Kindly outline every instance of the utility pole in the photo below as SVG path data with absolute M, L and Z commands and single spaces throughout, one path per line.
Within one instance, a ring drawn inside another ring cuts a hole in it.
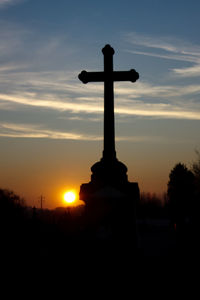
M 45 198 L 42 194 L 39 198 L 40 198 L 39 202 L 40 202 L 41 211 L 43 208 L 43 202 L 46 202 L 44 200 Z

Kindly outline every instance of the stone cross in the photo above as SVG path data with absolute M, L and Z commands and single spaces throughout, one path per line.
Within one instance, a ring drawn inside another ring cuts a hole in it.
M 114 114 L 114 94 L 113 85 L 114 81 L 128 81 L 135 82 L 139 78 L 139 74 L 133 69 L 129 71 L 113 71 L 113 61 L 114 49 L 110 45 L 106 45 L 102 50 L 104 57 L 104 72 L 92 72 L 82 71 L 78 76 L 81 81 L 85 84 L 89 82 L 104 82 L 104 143 L 103 160 L 110 161 L 116 159 L 115 142 Z

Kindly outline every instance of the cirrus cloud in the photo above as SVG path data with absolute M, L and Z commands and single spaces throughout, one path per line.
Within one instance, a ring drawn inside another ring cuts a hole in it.
M 177 38 L 171 37 L 157 37 L 149 35 L 141 34 L 135 33 L 137 32 L 133 32 L 125 35 L 125 40 L 127 41 L 136 48 L 132 49 L 126 49 L 127 52 L 134 54 L 153 57 L 158 58 L 172 60 L 181 61 L 192 64 L 192 66 L 179 68 L 175 68 L 171 69 L 174 74 L 181 77 L 191 77 L 200 76 L 200 45 L 190 43 L 190 42 L 182 40 Z
M 20 2 L 23 2 L 25 0 L 0 0 L 0 8 L 10 5 L 16 4 Z

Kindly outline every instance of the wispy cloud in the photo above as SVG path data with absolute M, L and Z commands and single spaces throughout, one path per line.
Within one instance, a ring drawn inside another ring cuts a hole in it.
M 10 63 L 6 64 L 2 64 L 0 67 L 0 71 L 1 73 L 4 72 L 4 76 L 6 72 L 10 72 L 22 70 L 28 67 L 26 66 L 28 65 L 22 64 L 15 64 Z
M 0 0 L 0 8 L 10 5 L 16 4 L 25 0 Z
M 149 48 L 157 50 L 162 50 L 166 53 L 171 53 L 172 55 L 177 54 L 177 55 L 181 55 L 181 59 L 186 59 L 187 61 L 188 55 L 189 55 L 191 59 L 200 59 L 200 45 L 194 45 L 190 43 L 180 39 L 178 39 L 171 37 L 157 37 L 149 35 L 144 35 L 133 32 L 132 33 L 128 33 L 125 37 L 128 42 L 134 45 L 143 46 L 143 50 L 145 48 Z
M 183 119 L 187 119 L 200 120 L 200 111 L 194 108 L 193 109 L 185 107 L 180 108 L 179 106 L 173 104 L 165 103 L 146 103 L 142 101 L 126 100 L 122 100 L 121 103 L 116 105 L 115 113 L 122 115 L 151 117 L 160 118 Z M 97 102 L 92 103 L 75 101 L 73 102 L 69 102 L 48 100 L 44 100 L 36 99 L 25 97 L 18 95 L 4 95 L 0 94 L 0 100 L 11 103 L 19 105 L 23 105 L 28 106 L 37 107 L 59 111 L 68 111 L 74 114 L 82 113 L 87 114 L 96 114 L 102 112 L 103 114 L 103 107 L 102 103 L 97 105 Z
M 66 123 L 64 119 L 60 120 L 63 124 L 70 124 L 70 127 L 64 127 L 72 130 L 62 131 L 56 129 L 56 122 L 47 121 L 45 126 L 45 118 L 42 121 L 44 125 L 22 124 L 17 124 L 10 122 L 5 122 L 0 124 L 0 136 L 11 137 L 61 139 L 84 140 L 101 140 L 102 136 L 96 135 L 94 130 L 89 135 L 86 122 L 96 122 L 101 114 L 103 120 L 103 84 L 95 83 L 85 85 L 80 82 L 77 77 L 80 70 L 75 70 L 71 71 L 64 69 L 63 64 L 58 68 L 51 65 L 52 53 L 61 53 L 64 48 L 61 43 L 59 38 L 50 38 L 43 43 L 37 43 L 38 48 L 35 52 L 23 47 L 29 36 L 28 31 L 10 24 L 5 31 L 0 27 L 0 56 L 2 63 L 0 66 L 0 106 L 2 110 L 12 111 L 13 116 L 15 111 L 30 113 L 32 115 L 39 111 L 45 116 L 48 111 L 55 112 L 56 119 L 66 117 Z M 141 79 L 134 84 L 121 82 L 115 84 L 115 111 L 116 115 L 130 118 L 133 116 L 143 117 L 153 119 L 179 119 L 200 120 L 200 104 L 194 101 L 200 94 L 200 88 L 198 84 L 189 84 L 185 85 L 175 84 L 155 84 Z M 192 63 L 194 68 L 197 64 L 199 57 L 197 49 L 191 47 L 180 49 L 180 45 L 173 44 L 169 41 L 157 40 L 145 37 L 141 37 L 135 40 L 137 45 L 142 47 L 138 51 L 146 55 L 151 55 L 155 49 L 154 56 L 180 60 Z M 138 141 L 147 140 L 147 136 L 141 137 L 133 137 L 129 136 L 121 137 L 117 136 L 117 140 Z M 174 74 L 181 76 L 186 73 L 186 69 L 182 71 L 178 68 L 173 70 Z M 84 121 L 83 129 L 77 128 L 74 124 L 80 120 Z M 41 69 L 41 64 L 46 60 L 46 64 Z M 131 47 L 129 51 L 135 51 Z M 18 53 L 16 58 L 14 51 Z M 25 59 L 21 59 L 24 53 Z M 33 57 L 28 56 L 31 52 Z M 190 72 L 194 74 L 193 68 Z M 25 54 L 25 49 L 29 54 Z M 70 60 L 70 56 L 66 59 Z M 93 123 L 94 127 L 97 125 Z M 74 127 L 71 126 L 72 122 Z M 36 67 L 38 61 L 38 67 Z
M 139 34 L 135 32 L 131 32 L 131 33 L 126 34 L 126 39 L 131 43 L 135 45 L 138 45 L 150 48 L 161 49 L 170 52 L 179 52 L 177 47 L 171 44 L 168 40 L 168 38 L 163 39 L 163 38 L 154 37 L 149 35 L 141 34 Z
M 29 28 L 25 28 L 17 23 L 14 23 L 8 22 L 4 20 L 0 20 L 0 67 L 4 69 L 5 67 L 10 68 L 10 67 L 14 67 L 17 65 L 19 66 L 20 64 L 24 65 L 25 63 L 25 59 L 27 56 L 26 52 L 30 53 L 25 45 L 26 45 L 27 38 L 28 40 L 29 38 L 31 43 L 31 34 L 30 30 L 27 29 Z
M 178 75 L 182 77 L 191 77 L 200 76 L 200 64 L 197 64 L 191 67 L 183 68 L 177 68 L 173 69 L 173 72 Z
M 52 130 L 42 129 L 39 125 L 27 124 L 4 123 L 0 123 L 0 136 L 4 137 L 23 138 L 39 138 L 58 139 L 79 140 L 90 140 L 94 141 L 97 140 L 101 140 L 102 138 L 95 136 L 91 135 L 87 135 L 74 132 L 68 132 Z
M 58 111 L 67 111 L 73 114 L 98 114 L 103 112 L 103 84 L 92 84 L 84 85 L 78 82 L 77 76 L 78 72 L 66 72 L 62 71 L 46 72 L 21 72 L 13 71 L 11 75 L 6 70 L 1 72 L 0 77 L 1 90 L 0 97 L 2 108 L 13 109 L 21 109 L 23 106 L 47 109 Z M 132 115 L 136 115 L 148 117 L 172 118 L 195 119 L 199 120 L 200 116 L 200 109 L 199 104 L 192 100 L 192 97 L 200 96 L 200 86 L 196 84 L 190 85 L 157 85 L 142 81 L 133 84 L 129 83 L 117 83 L 115 87 L 116 105 L 115 111 L 117 114 Z
M 200 86 L 198 85 L 189 85 L 185 86 L 181 85 L 165 85 L 153 84 L 143 81 L 144 82 L 139 82 L 136 84 L 131 88 L 125 83 L 119 83 L 115 89 L 117 95 L 123 96 L 133 99 L 143 98 L 148 99 L 152 98 L 167 99 L 168 99 L 169 102 L 172 98 L 174 103 L 176 102 L 175 99 L 177 97 L 181 97 L 200 93 Z
M 184 41 L 180 39 L 176 39 L 171 37 L 156 37 L 148 35 L 143 35 L 133 32 L 126 35 L 125 39 L 131 44 L 135 47 L 140 49 L 127 49 L 128 52 L 135 54 L 148 56 L 160 58 L 164 59 L 181 61 L 185 62 L 189 62 L 193 65 L 191 67 L 175 68 L 171 70 L 175 75 L 183 77 L 192 77 L 200 75 L 200 45 L 195 45 L 191 43 Z M 151 52 L 153 48 L 154 52 Z
M 16 123 L 0 122 L 0 137 L 13 138 L 19 138 L 42 139 L 53 139 L 66 140 L 89 141 L 99 141 L 103 140 L 103 136 L 81 134 L 74 132 L 69 132 L 52 130 L 41 128 L 43 127 L 39 125 L 29 124 L 20 124 Z M 167 143 L 166 137 L 160 136 L 139 136 L 117 136 L 116 139 L 117 142 L 124 141 L 139 143 L 144 142 L 151 141 Z
M 3 70 L 11 73 L 12 69 L 16 71 L 18 66 L 18 71 L 26 70 L 37 71 L 59 70 L 63 68 L 63 63 L 65 60 L 67 69 L 72 69 L 71 64 L 72 58 L 80 49 L 72 46 L 74 45 L 68 41 L 69 37 L 67 32 L 64 34 L 61 33 L 55 36 L 52 36 L 51 32 L 45 32 L 44 36 L 40 33 L 38 33 L 37 28 L 29 26 L 23 26 L 23 23 L 11 22 L 3 20 L 0 20 L 0 68 Z
M 195 63 L 200 60 L 199 59 L 198 57 L 189 55 L 173 54 L 167 54 L 155 53 L 142 51 L 130 50 L 125 50 L 128 52 L 134 54 L 142 55 L 147 56 L 158 58 L 161 58 L 170 60 L 174 60 L 188 62 L 193 62 Z
M 70 111 L 74 113 L 80 112 L 84 112 L 91 113 L 100 111 L 104 110 L 100 106 L 88 104 L 88 103 L 83 104 L 85 103 L 76 102 L 78 103 L 61 101 L 54 99 L 50 100 L 46 99 L 39 99 L 37 98 L 33 99 L 33 97 L 25 97 L 18 95 L 11 95 L 1 94 L 0 96 L 0 100 L 7 102 L 9 102 L 22 105 L 39 107 L 56 110 L 61 111 Z

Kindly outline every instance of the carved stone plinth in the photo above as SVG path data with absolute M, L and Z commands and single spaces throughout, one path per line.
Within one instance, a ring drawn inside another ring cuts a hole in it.
M 127 176 L 127 167 L 121 162 L 116 159 L 109 161 L 102 160 L 94 164 L 91 168 L 92 173 L 90 182 L 81 185 L 80 190 L 80 199 L 84 201 L 85 203 L 86 216 L 88 221 L 89 226 L 93 227 L 94 230 L 92 238 L 97 239 L 123 240 L 127 242 L 129 240 L 133 242 L 135 238 L 135 209 L 136 203 L 139 199 L 139 188 L 137 182 L 129 182 Z
M 136 200 L 139 198 L 139 191 L 138 184 L 129 182 L 127 176 L 127 167 L 121 162 L 116 159 L 111 161 L 107 161 L 102 158 L 100 161 L 94 164 L 91 168 L 92 173 L 90 182 L 86 184 L 82 184 L 80 190 L 80 198 L 84 201 L 86 205 L 90 205 L 93 198 L 102 197 L 106 198 L 106 189 L 108 195 L 109 193 L 109 198 L 129 197 Z

